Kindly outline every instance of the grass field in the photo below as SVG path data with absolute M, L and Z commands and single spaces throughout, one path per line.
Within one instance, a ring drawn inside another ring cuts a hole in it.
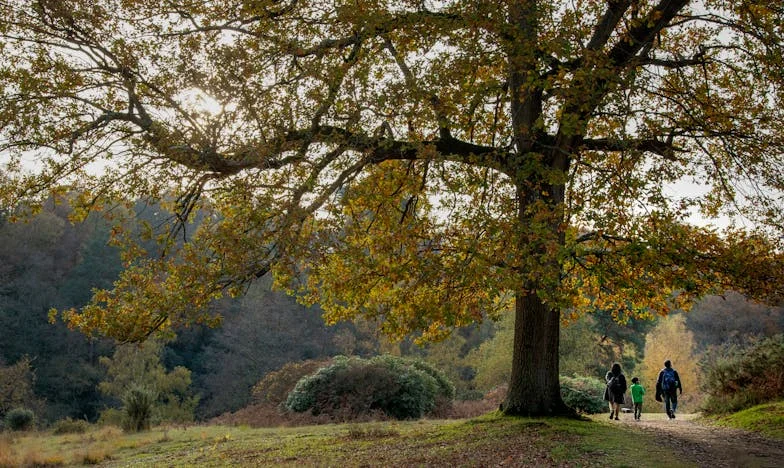
M 713 419 L 717 425 L 747 430 L 761 433 L 766 436 L 784 440 L 784 401 L 779 401 L 760 405 L 729 415 Z
M 3 434 L 0 439 L 0 466 L 68 466 L 72 465 L 141 466 L 414 466 L 424 465 L 484 466 L 502 463 L 512 465 L 632 466 L 636 467 L 665 466 L 656 460 L 667 460 L 667 450 L 656 443 L 652 436 L 634 433 L 602 420 L 582 421 L 563 419 L 512 418 L 489 414 L 482 417 L 464 420 L 435 420 L 311 426 L 292 428 L 260 429 L 220 426 L 196 426 L 185 428 L 160 428 L 140 434 L 126 434 L 115 428 L 97 428 L 84 434 L 52 435 L 47 433 Z

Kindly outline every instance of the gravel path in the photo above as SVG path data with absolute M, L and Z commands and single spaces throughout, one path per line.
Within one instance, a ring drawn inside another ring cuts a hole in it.
M 654 434 L 660 439 L 662 444 L 670 447 L 685 460 L 692 461 L 703 467 L 784 467 L 784 441 L 767 438 L 750 432 L 701 424 L 694 415 L 679 415 L 675 420 L 668 420 L 664 414 L 643 414 L 642 421 L 634 421 L 631 415 L 626 414 L 620 422 L 628 426 L 632 429 Z M 673 465 L 678 465 L 676 460 Z

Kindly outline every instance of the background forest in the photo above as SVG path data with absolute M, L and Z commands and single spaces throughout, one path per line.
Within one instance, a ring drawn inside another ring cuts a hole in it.
M 51 308 L 64 309 L 87 303 L 92 289 L 109 287 L 123 267 L 118 250 L 110 244 L 109 223 L 94 215 L 86 223 L 72 224 L 65 206 L 50 204 L 26 223 L 10 223 L 7 214 L 0 216 L 0 416 L 17 406 L 32 408 L 40 421 L 51 423 L 65 418 L 112 421 L 117 415 L 121 397 L 132 385 L 143 383 L 158 389 L 159 418 L 175 421 L 201 420 L 238 410 L 253 402 L 253 387 L 269 373 L 289 363 L 323 359 L 338 355 L 369 357 L 383 353 L 420 357 L 441 369 L 455 382 L 457 400 L 479 399 L 508 381 L 511 358 L 512 316 L 458 330 L 442 342 L 421 347 L 408 340 L 393 344 L 376 333 L 375 323 L 357 322 L 326 326 L 317 307 L 305 308 L 283 292 L 273 291 L 268 277 L 255 282 L 242 298 L 218 302 L 214 311 L 223 317 L 222 327 L 195 326 L 179 330 L 168 342 L 150 341 L 142 345 L 119 345 L 106 339 L 87 337 L 48 317 Z M 684 382 L 683 410 L 696 411 L 701 403 L 704 363 L 734 347 L 740 347 L 784 331 L 784 308 L 757 305 L 730 291 L 722 297 L 705 297 L 690 313 L 675 313 L 665 319 L 633 320 L 621 325 L 601 311 L 581 317 L 562 328 L 560 368 L 563 377 L 601 379 L 612 362 L 620 361 L 628 377 L 639 376 L 652 397 L 646 411 L 659 411 L 652 400 L 654 381 L 664 359 L 672 359 Z M 158 215 L 156 207 L 138 205 L 138 213 L 154 224 Z

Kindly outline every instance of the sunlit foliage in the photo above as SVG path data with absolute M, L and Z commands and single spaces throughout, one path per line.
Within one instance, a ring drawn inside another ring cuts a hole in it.
M 701 402 L 704 396 L 701 386 L 702 370 L 699 363 L 700 356 L 695 355 L 695 345 L 693 333 L 686 329 L 684 314 L 679 314 L 661 320 L 654 329 L 646 336 L 645 355 L 642 371 L 640 376 L 640 382 L 646 390 L 645 399 L 645 411 L 656 412 L 664 411 L 662 404 L 655 401 L 655 391 L 658 374 L 664 367 L 665 360 L 670 360 L 673 368 L 677 370 L 683 386 L 684 391 L 679 397 L 679 407 L 685 412 L 699 412 Z

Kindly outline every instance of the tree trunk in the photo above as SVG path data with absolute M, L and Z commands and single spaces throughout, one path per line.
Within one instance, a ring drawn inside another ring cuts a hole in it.
M 559 340 L 560 314 L 558 310 L 551 309 L 541 302 L 535 291 L 518 292 L 515 303 L 515 332 L 511 379 L 506 399 L 502 406 L 502 411 L 509 415 L 543 416 L 548 415 L 570 415 L 574 412 L 564 404 L 561 397 L 559 379 Z
M 527 281 L 515 294 L 515 325 L 511 377 L 506 399 L 502 406 L 504 414 L 534 416 L 559 415 L 576 415 L 574 411 L 566 406 L 561 397 L 559 375 L 560 309 L 545 304 L 537 293 L 537 289 L 550 282 L 541 276 L 560 275 L 560 268 L 553 255 L 544 249 L 531 254 L 538 256 L 541 268 L 539 279 L 545 281 Z M 541 243 L 555 242 L 562 246 L 565 241 L 564 231 L 559 227 L 563 221 L 564 186 L 550 185 L 539 181 L 526 188 L 525 182 L 518 183 L 518 220 L 520 227 L 537 232 Z M 542 201 L 551 211 L 549 216 L 541 216 L 538 220 L 529 213 L 529 209 Z M 524 237 L 523 242 L 530 244 L 531 240 Z M 547 232 L 552 236 L 548 239 Z

